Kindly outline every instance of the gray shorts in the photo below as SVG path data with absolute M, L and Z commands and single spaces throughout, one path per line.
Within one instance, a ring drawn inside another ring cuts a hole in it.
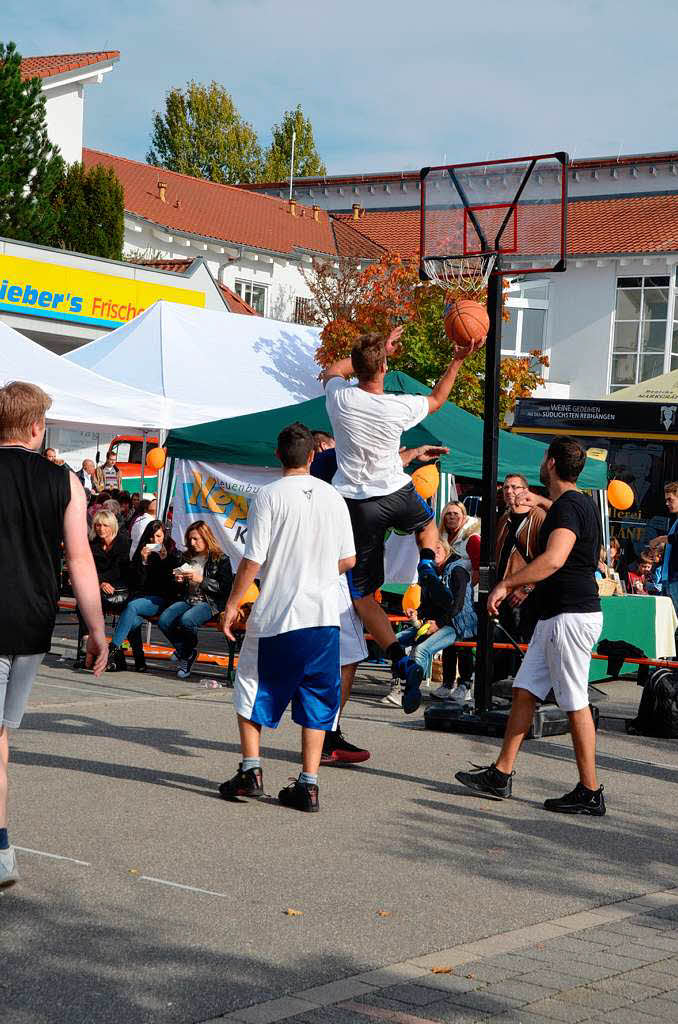
M 27 704 L 31 689 L 45 654 L 36 655 L 0 655 L 0 727 L 19 728 Z

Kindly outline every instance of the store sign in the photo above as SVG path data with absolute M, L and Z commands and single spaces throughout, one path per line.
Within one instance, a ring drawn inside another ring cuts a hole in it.
M 45 318 L 105 327 L 116 327 L 134 318 L 154 302 L 161 299 L 204 308 L 205 292 L 166 285 L 162 285 L 56 264 L 0 254 L 0 311 L 37 316 Z
M 637 434 L 647 437 L 667 436 L 675 440 L 678 435 L 678 404 L 658 404 L 643 402 L 572 401 L 533 399 L 517 399 L 513 427 L 528 429 L 578 430 L 598 434 L 616 433 Z

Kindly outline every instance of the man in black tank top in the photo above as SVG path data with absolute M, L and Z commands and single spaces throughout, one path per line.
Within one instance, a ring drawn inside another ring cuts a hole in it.
M 70 470 L 40 457 L 39 452 L 45 432 L 45 415 L 52 401 L 41 389 L 29 383 L 13 382 L 0 389 L 0 593 L 5 596 L 0 605 L 0 888 L 18 881 L 14 850 L 9 843 L 7 824 L 7 770 L 9 754 L 8 730 L 20 725 L 33 682 L 45 653 L 49 651 L 58 603 L 61 550 L 63 542 L 70 578 L 79 607 L 89 629 L 88 662 L 97 677 L 105 669 L 108 655 L 98 581 L 87 535 L 86 498 L 81 484 Z

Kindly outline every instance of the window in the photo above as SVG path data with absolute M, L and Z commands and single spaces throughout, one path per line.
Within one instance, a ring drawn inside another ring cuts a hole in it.
M 545 334 L 548 305 L 548 281 L 527 279 L 522 280 L 514 280 L 510 283 L 505 305 L 510 317 L 509 321 L 504 320 L 502 326 L 501 352 L 503 357 L 524 356 L 535 350 L 543 351 L 545 344 Z
M 314 307 L 313 299 L 297 296 L 295 299 L 294 314 L 294 322 L 298 324 L 311 325 L 315 324 Z
M 264 316 L 266 312 L 266 287 L 261 285 L 254 284 L 250 281 L 236 280 L 235 285 L 235 293 L 256 310 L 260 315 Z
M 662 374 L 665 370 L 670 280 L 669 276 L 618 277 L 617 286 L 610 384 L 611 392 Z M 671 368 L 678 364 L 678 333 L 676 329 L 676 311 L 674 310 L 671 357 Z

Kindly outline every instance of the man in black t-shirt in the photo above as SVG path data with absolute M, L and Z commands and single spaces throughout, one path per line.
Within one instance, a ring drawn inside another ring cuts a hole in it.
M 532 495 L 523 499 L 548 508 L 539 536 L 540 554 L 530 563 L 498 583 L 488 597 L 488 612 L 496 616 L 503 601 L 519 588 L 535 585 L 539 619 L 524 659 L 514 681 L 512 707 L 499 757 L 488 767 L 456 774 L 456 779 L 468 787 L 500 798 L 511 797 L 514 760 L 531 725 L 537 701 L 544 701 L 552 687 L 558 704 L 568 715 L 580 780 L 572 791 L 559 798 L 545 800 L 545 809 L 564 813 L 600 816 L 606 813 L 602 786 L 598 786 L 595 764 L 595 729 L 588 702 L 588 679 L 592 648 L 598 641 L 603 624 L 595 575 L 601 542 L 601 524 L 593 501 L 576 489 L 576 481 L 585 463 L 586 453 L 574 439 L 560 436 L 550 444 L 540 468 L 540 479 L 549 492 L 549 500 Z

